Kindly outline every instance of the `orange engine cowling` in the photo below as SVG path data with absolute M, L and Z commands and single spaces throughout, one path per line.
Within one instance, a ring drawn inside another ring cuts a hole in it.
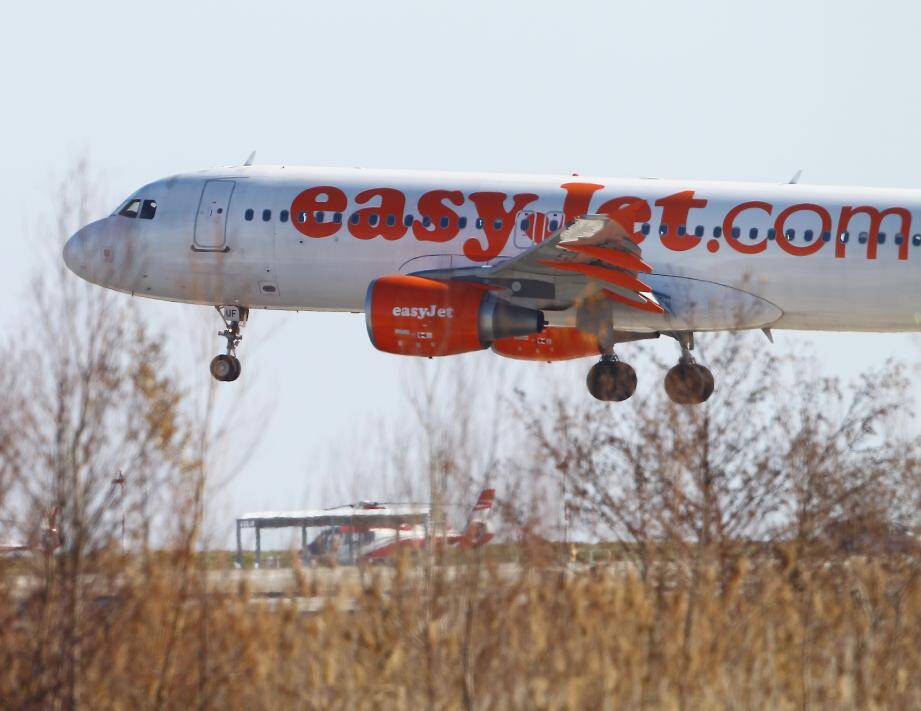
M 599 355 L 601 349 L 595 336 L 575 328 L 561 327 L 547 327 L 542 332 L 521 337 L 504 338 L 493 341 L 492 350 L 498 354 L 509 358 L 536 361 L 557 361 Z
M 455 281 L 443 282 L 409 275 L 393 275 L 379 278 L 369 285 L 365 303 L 366 324 L 372 344 L 380 350 L 401 355 L 436 356 L 457 354 L 485 348 L 495 340 L 541 332 L 545 320 L 541 311 L 513 305 L 498 298 L 487 287 L 476 283 Z

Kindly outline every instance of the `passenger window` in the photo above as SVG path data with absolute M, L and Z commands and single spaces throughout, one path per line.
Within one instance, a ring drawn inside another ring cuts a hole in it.
M 323 211 L 319 211 L 315 213 L 315 219 L 317 223 L 323 223 L 325 219 L 325 214 Z
M 368 221 L 371 227 L 376 227 L 378 224 L 379 220 L 379 216 L 376 214 L 371 214 Z
M 245 210 L 244 215 L 244 219 L 247 221 L 252 221 L 252 220 L 254 216 L 254 210 L 250 208 L 249 208 Z
M 154 218 L 157 208 L 157 202 L 154 200 L 144 200 L 140 212 L 140 218 L 149 220 Z
M 132 218 L 137 218 L 141 203 L 140 199 L 132 200 L 121 209 L 118 214 L 125 217 Z
M 475 225 L 477 229 L 482 229 L 484 225 L 484 221 L 482 217 L 478 217 L 475 222 Z
M 554 219 L 552 219 L 549 223 L 549 228 L 550 232 L 555 232 L 558 230 L 559 224 L 558 220 Z
M 262 219 L 265 223 L 266 222 L 270 221 L 271 217 L 271 210 L 269 209 L 264 209 L 262 212 Z
M 915 246 L 921 246 L 921 234 L 915 234 L 912 238 L 912 244 Z
M 440 225 L 442 229 L 447 228 L 449 224 L 449 219 L 447 216 L 443 216 L 440 221 Z
M 498 230 L 502 229 L 503 221 L 501 218 L 500 219 L 496 219 L 494 222 L 494 229 Z
M 718 226 L 717 226 L 713 228 L 713 236 L 716 238 L 720 238 L 722 235 L 722 227 Z
M 698 225 L 695 229 L 694 233 L 696 237 L 702 237 L 704 234 L 704 228 L 702 225 Z
M 431 219 L 430 217 L 426 215 L 427 216 L 423 216 L 422 221 L 423 226 L 427 228 L 431 225 Z
M 288 210 L 282 210 L 279 215 L 279 218 L 282 223 L 286 223 L 287 222 L 289 217 L 289 213 Z
M 877 238 L 877 242 L 880 244 L 884 244 L 886 240 L 886 233 L 884 232 L 879 232 Z
M 529 220 L 526 218 L 521 220 L 520 225 L 520 229 L 523 231 L 527 230 Z
M 462 229 L 466 228 L 468 220 L 465 216 L 461 216 L 458 220 L 458 226 L 461 230 Z
M 403 221 L 404 226 L 409 227 L 413 225 L 414 220 L 414 216 L 411 214 L 406 214 Z
M 651 227 L 649 223 L 644 223 L 641 228 L 641 233 L 645 235 L 649 235 Z
M 305 211 L 303 211 L 299 213 L 298 217 L 298 221 L 303 224 L 307 222 L 308 213 Z
M 841 233 L 840 237 L 840 241 L 843 243 L 847 243 L 849 240 L 849 231 L 845 231 Z
M 336 224 L 341 224 L 342 222 L 342 213 L 340 212 L 336 212 L 333 216 L 333 222 Z
M 733 227 L 732 232 L 732 234 L 733 238 L 738 239 L 740 236 L 741 232 L 739 227 Z
M 831 239 L 831 233 L 825 230 L 822 234 L 822 238 L 824 242 L 829 242 Z
M 388 214 L 386 218 L 386 222 L 387 226 L 395 226 L 396 222 L 396 217 L 392 214 Z
M 356 211 L 350 218 L 350 223 L 354 225 L 355 225 L 359 224 L 360 219 L 360 215 Z
M 757 239 L 758 235 L 758 228 L 754 227 L 752 228 L 751 228 L 749 232 L 749 236 L 751 240 Z
M 901 233 L 897 233 L 895 237 L 895 244 L 900 245 L 904 242 L 904 237 Z
M 814 230 L 806 230 L 804 233 L 804 240 L 807 242 L 811 242 L 813 238 L 814 234 Z
M 659 228 L 659 234 L 664 236 L 668 231 L 668 226 L 664 224 L 661 224 Z
M 868 240 L 868 233 L 866 232 L 860 232 L 859 235 L 858 239 L 859 243 L 863 244 L 867 242 Z
M 686 234 L 686 226 L 684 225 L 679 225 L 677 229 L 677 234 L 680 236 L 685 236 Z
M 789 241 L 794 241 L 795 239 L 795 230 L 793 229 L 788 229 L 785 233 L 786 236 Z
M 769 240 L 774 240 L 776 236 L 776 229 L 772 227 L 768 229 L 767 235 Z

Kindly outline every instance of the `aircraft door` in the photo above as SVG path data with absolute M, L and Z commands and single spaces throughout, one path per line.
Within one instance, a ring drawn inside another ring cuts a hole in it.
M 513 240 L 514 246 L 520 249 L 528 248 L 538 240 L 534 240 L 535 230 L 541 222 L 539 213 L 529 210 L 518 212 L 513 233 Z
M 197 251 L 228 251 L 226 244 L 226 225 L 230 202 L 235 185 L 233 180 L 209 180 L 204 185 L 196 217 L 193 241 L 193 249 Z
M 564 216 L 562 212 L 556 211 L 545 213 L 527 210 L 518 213 L 516 221 L 513 240 L 516 247 L 523 249 L 542 242 L 543 240 L 559 231 L 564 225 Z

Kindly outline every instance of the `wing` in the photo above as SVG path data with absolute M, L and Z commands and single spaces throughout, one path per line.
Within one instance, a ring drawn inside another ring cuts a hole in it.
M 415 274 L 433 279 L 475 281 L 503 290 L 506 298 L 538 309 L 563 310 L 588 300 L 614 302 L 622 307 L 655 314 L 663 314 L 665 310 L 652 293 L 652 289 L 642 279 L 642 275 L 650 273 L 653 267 L 643 261 L 640 248 L 620 224 L 604 215 L 587 215 L 576 220 L 547 239 L 512 258 L 491 266 L 421 271 Z

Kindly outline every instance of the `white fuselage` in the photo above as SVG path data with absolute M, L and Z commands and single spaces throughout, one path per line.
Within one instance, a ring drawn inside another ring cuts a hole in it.
M 492 264 L 521 252 L 568 220 L 587 213 L 629 214 L 645 261 L 653 266 L 653 276 L 719 285 L 747 292 L 776 307 L 768 325 L 775 328 L 822 330 L 921 331 L 921 190 L 849 188 L 689 181 L 268 167 L 238 167 L 170 177 L 140 188 L 120 209 L 131 211 L 131 200 L 156 202 L 151 219 L 114 214 L 80 230 L 65 247 L 67 266 L 91 282 L 136 295 L 200 304 L 231 304 L 266 309 L 362 311 L 368 283 L 383 275 Z M 701 330 L 722 327 L 703 318 L 694 325 Z

